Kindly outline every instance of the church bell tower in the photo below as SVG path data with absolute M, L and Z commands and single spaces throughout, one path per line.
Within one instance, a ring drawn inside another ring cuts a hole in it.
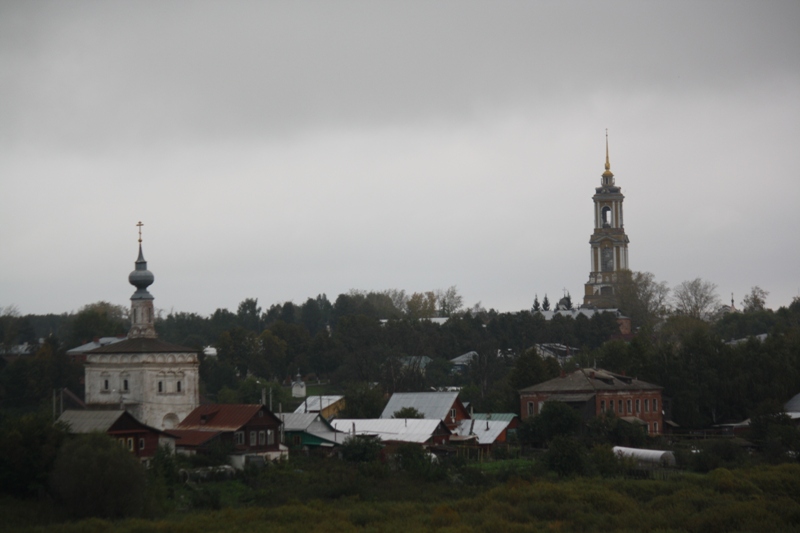
M 585 286 L 584 305 L 600 308 L 612 308 L 617 306 L 614 288 L 619 271 L 628 269 L 628 246 L 629 240 L 624 229 L 623 204 L 624 197 L 619 186 L 615 185 L 614 176 L 610 169 L 608 145 L 608 136 L 606 131 L 606 156 L 605 169 L 601 178 L 601 186 L 595 189 L 594 202 L 594 231 L 590 238 L 591 268 L 589 279 Z

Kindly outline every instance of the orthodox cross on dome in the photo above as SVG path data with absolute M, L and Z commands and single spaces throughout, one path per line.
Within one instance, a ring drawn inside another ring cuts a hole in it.
M 142 241 L 142 226 L 144 225 L 140 220 L 136 225 L 138 228 L 139 237 L 138 241 L 141 245 Z

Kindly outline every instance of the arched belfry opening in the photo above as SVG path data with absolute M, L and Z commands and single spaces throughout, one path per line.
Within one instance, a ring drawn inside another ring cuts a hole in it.
M 594 201 L 594 230 L 590 238 L 590 261 L 591 267 L 589 279 L 585 286 L 584 305 L 606 308 L 616 307 L 616 299 L 614 289 L 619 271 L 628 269 L 628 246 L 629 240 L 625 232 L 623 222 L 623 205 L 624 197 L 619 186 L 615 184 L 614 175 L 611 171 L 608 144 L 608 135 L 606 131 L 606 152 L 605 169 L 601 176 L 600 186 L 595 188 Z
M 610 228 L 612 224 L 611 219 L 612 215 L 611 212 L 611 208 L 605 205 L 602 209 L 602 228 Z

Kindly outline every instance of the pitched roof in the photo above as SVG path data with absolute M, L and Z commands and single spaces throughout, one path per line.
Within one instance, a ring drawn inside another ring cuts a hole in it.
M 337 419 L 331 422 L 334 428 L 347 434 L 343 435 L 343 439 L 354 434 L 359 435 L 377 435 L 382 441 L 424 443 L 431 439 L 439 427 L 446 428 L 441 420 L 425 419 Z
M 476 351 L 471 351 L 451 359 L 450 358 L 450 362 L 455 365 L 466 365 L 470 363 L 474 357 L 478 355 Z
M 333 443 L 342 443 L 346 437 L 343 433 L 336 431 L 332 425 L 318 413 L 282 413 L 277 415 L 283 422 L 285 432 L 304 432 L 322 439 L 327 440 Z
M 177 446 L 186 447 L 195 447 L 200 446 L 215 438 L 223 433 L 222 431 L 187 430 L 176 429 L 172 429 L 168 432 L 178 438 L 176 444 Z
M 473 420 L 483 420 L 504 421 L 509 422 L 513 421 L 513 419 L 519 417 L 514 413 L 474 413 L 470 415 Z
M 102 337 L 95 341 L 90 342 L 71 349 L 66 352 L 68 355 L 84 353 L 106 345 L 113 344 L 126 340 L 126 337 Z
M 115 354 L 138 353 L 196 353 L 197 349 L 177 345 L 166 342 L 156 338 L 130 338 L 119 342 L 108 344 L 86 352 L 88 354 Z
M 76 433 L 107 432 L 110 427 L 126 412 L 122 410 L 65 410 L 61 415 L 57 421 L 68 424 L 71 432 Z
M 460 421 L 458 426 L 455 431 L 459 435 L 464 437 L 471 436 L 477 436 L 478 444 L 485 445 L 492 445 L 502 433 L 510 425 L 510 420 L 471 420 L 467 419 Z
M 422 413 L 425 419 L 442 420 L 449 416 L 450 410 L 458 398 L 458 392 L 420 392 L 416 393 L 394 393 L 385 408 L 380 417 L 382 419 L 391 419 L 394 413 L 403 408 L 413 408 Z
M 784 404 L 784 411 L 787 413 L 796 412 L 800 412 L 800 394 L 798 394 L 794 396 Z
M 600 369 L 584 368 L 571 373 L 563 377 L 555 378 L 533 386 L 522 389 L 518 392 L 584 393 L 590 393 L 598 391 L 629 390 L 660 390 L 662 387 L 633 378 Z
M 324 395 L 310 396 L 293 412 L 295 413 L 312 413 L 321 411 L 320 405 L 324 409 L 336 403 L 345 397 L 341 395 Z
M 124 410 L 114 409 L 70 409 L 64 411 L 59 418 L 57 422 L 62 422 L 68 425 L 71 433 L 109 432 L 120 420 L 125 420 L 128 422 L 117 427 L 117 431 L 121 430 L 124 431 L 133 428 L 143 428 L 164 435 L 163 431 L 145 424 L 136 419 L 132 414 Z
M 198 406 L 180 423 L 176 429 L 182 430 L 221 431 L 237 431 L 254 417 L 264 406 L 257 404 L 208 404 Z M 264 412 L 274 417 L 266 408 Z

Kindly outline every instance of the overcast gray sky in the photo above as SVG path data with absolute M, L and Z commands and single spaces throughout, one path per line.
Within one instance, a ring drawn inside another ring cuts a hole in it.
M 158 308 L 207 314 L 255 296 L 262 306 L 327 293 L 331 300 L 350 289 L 424 291 L 456 285 L 467 302 L 508 312 L 530 307 L 535 294 L 558 298 L 565 288 L 579 301 L 589 274 L 589 237 L 593 229 L 592 197 L 604 167 L 604 130 L 609 129 L 611 167 L 624 194 L 631 269 L 651 272 L 671 286 L 698 276 L 718 284 L 721 299 L 739 302 L 754 284 L 768 290 L 770 307 L 787 306 L 800 290 L 800 1 L 547 2 L 403 2 L 72 2 L 0 1 L 0 307 L 14 305 L 24 314 L 72 311 L 101 299 L 126 306 L 133 289 L 126 281 L 137 254 L 136 221 L 144 221 L 144 253 L 157 282 L 150 288 Z

